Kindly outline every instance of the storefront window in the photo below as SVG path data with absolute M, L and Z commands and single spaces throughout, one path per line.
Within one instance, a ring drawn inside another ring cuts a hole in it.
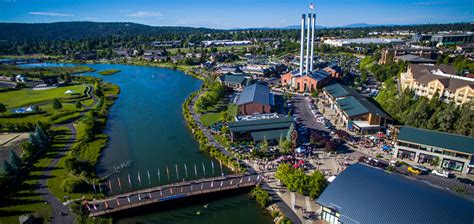
M 464 167 L 464 163 L 462 162 L 456 161 L 454 160 L 444 159 L 442 165 L 442 167 L 448 169 L 458 171 L 462 171 L 463 167 Z

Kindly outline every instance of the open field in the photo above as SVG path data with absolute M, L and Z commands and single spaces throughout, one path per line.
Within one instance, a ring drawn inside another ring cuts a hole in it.
M 75 85 L 71 86 L 60 87 L 56 88 L 47 90 L 39 90 L 25 89 L 0 93 L 0 102 L 6 105 L 7 109 L 13 109 L 24 106 L 47 103 L 55 98 L 62 99 L 67 99 L 78 96 L 74 94 L 79 94 L 83 95 L 86 88 L 86 85 Z M 73 91 L 73 94 L 66 94 L 64 93 L 69 90 Z
M 220 113 L 205 113 L 207 114 L 203 114 L 200 119 L 201 119 L 202 124 L 205 126 L 209 126 L 213 124 L 219 122 L 217 121 L 221 121 L 221 117 Z

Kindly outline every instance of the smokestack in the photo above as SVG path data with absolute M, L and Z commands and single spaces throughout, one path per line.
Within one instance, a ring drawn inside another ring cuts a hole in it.
M 309 68 L 309 59 L 310 45 L 310 41 L 311 23 L 311 13 L 308 13 L 308 18 L 307 31 L 307 35 L 306 42 L 307 40 L 306 53 L 306 61 L 305 70 L 306 74 L 308 74 Z
M 301 37 L 300 44 L 301 42 L 300 53 L 300 74 L 303 74 L 303 69 L 304 51 L 304 31 L 305 27 L 306 15 L 304 14 L 302 14 L 301 29 Z
M 310 71 L 313 71 L 314 54 L 314 41 L 315 27 L 316 15 L 314 12 L 312 15 L 311 26 L 312 26 L 311 43 L 311 49 L 310 66 Z

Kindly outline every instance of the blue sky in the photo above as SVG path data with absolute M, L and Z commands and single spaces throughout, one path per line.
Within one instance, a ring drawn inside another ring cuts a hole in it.
M 184 26 L 221 28 L 270 27 L 281 27 L 299 24 L 300 14 L 308 11 L 310 0 L 134 0 L 0 0 L 0 22 L 25 22 L 29 23 L 67 21 L 108 21 L 133 22 L 151 25 Z M 358 23 L 381 24 L 409 24 L 432 23 L 474 22 L 474 0 L 422 0 L 418 1 L 406 0 L 327 0 L 323 1 L 314 1 L 318 15 L 317 21 L 318 25 L 327 26 L 337 26 Z

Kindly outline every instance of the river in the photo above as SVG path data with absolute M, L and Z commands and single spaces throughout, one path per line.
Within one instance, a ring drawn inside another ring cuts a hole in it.
M 113 171 L 113 167 L 132 159 L 131 166 L 124 168 L 120 174 L 111 177 L 112 189 L 112 194 L 137 189 L 177 182 L 184 178 L 193 179 L 220 175 L 222 171 L 227 174 L 225 167 L 221 172 L 220 164 L 198 151 L 198 145 L 187 128 L 183 118 L 181 106 L 185 99 L 194 91 L 199 89 L 201 81 L 174 70 L 160 68 L 114 64 L 86 64 L 98 71 L 116 68 L 122 72 L 109 76 L 102 76 L 95 72 L 87 73 L 83 75 L 99 77 L 120 87 L 121 92 L 119 97 L 111 109 L 106 131 L 110 138 L 108 147 L 104 150 L 97 169 L 99 175 L 104 176 Z M 263 212 L 246 193 L 209 201 L 209 206 L 205 209 L 202 204 L 197 204 L 139 215 L 127 214 L 127 218 L 119 218 L 116 223 L 224 223 L 228 224 L 237 223 L 271 223 L 271 217 Z M 42 63 L 29 66 L 71 66 L 71 64 Z M 197 210 L 203 212 L 199 216 L 195 214 Z M 131 188 L 127 178 L 130 174 Z M 119 179 L 121 183 L 121 190 L 118 185 Z

